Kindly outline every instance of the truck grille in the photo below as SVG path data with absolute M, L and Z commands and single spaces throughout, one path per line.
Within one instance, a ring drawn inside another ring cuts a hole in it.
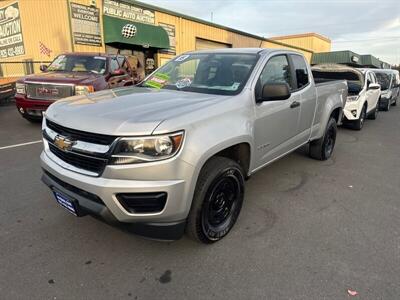
M 54 144 L 53 138 L 47 135 L 45 130 L 43 133 L 44 138 L 49 141 L 49 151 L 61 160 L 70 165 L 79 169 L 100 175 L 102 173 L 108 162 L 108 153 L 99 153 L 91 152 L 90 154 L 82 153 L 81 151 L 73 149 L 67 150 L 61 149 Z M 81 131 L 65 127 L 46 119 L 46 126 L 57 134 L 72 140 L 90 143 L 100 145 L 106 145 L 108 146 L 112 144 L 117 137 L 113 136 L 98 134 Z
M 26 82 L 26 86 L 27 98 L 31 99 L 46 100 L 57 100 L 74 95 L 74 89 L 73 85 L 62 85 L 52 84 L 30 83 Z
M 66 152 L 61 150 L 49 142 L 49 148 L 52 153 L 59 158 L 65 162 L 71 165 L 81 169 L 96 173 L 97 174 L 101 174 L 103 171 L 107 163 L 107 159 L 103 159 L 74 153 L 75 152 Z
M 46 118 L 46 123 L 47 127 L 51 129 L 61 135 L 70 137 L 71 138 L 75 140 L 78 140 L 96 144 L 106 145 L 110 145 L 114 141 L 116 137 L 114 136 L 99 134 L 91 133 L 87 132 L 64 127 L 53 122 L 47 119 Z

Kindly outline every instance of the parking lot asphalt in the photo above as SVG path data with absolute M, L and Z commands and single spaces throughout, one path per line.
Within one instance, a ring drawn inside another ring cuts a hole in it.
M 349 299 L 348 289 L 358 291 L 357 299 L 400 299 L 400 107 L 394 107 L 390 112 L 381 112 L 376 121 L 368 121 L 361 132 L 340 128 L 333 158 L 323 163 L 306 157 L 306 149 L 301 149 L 256 173 L 246 184 L 246 196 L 240 217 L 232 232 L 220 242 L 207 246 L 193 242 L 185 237 L 177 242 L 160 242 L 147 240 L 110 226 L 90 217 L 76 218 L 57 205 L 48 189 L 40 181 L 41 173 L 39 157 L 42 147 L 41 143 L 0 150 L 0 299 Z M 29 123 L 21 118 L 13 106 L 0 107 L 0 147 L 33 141 L 40 139 L 40 125 Z

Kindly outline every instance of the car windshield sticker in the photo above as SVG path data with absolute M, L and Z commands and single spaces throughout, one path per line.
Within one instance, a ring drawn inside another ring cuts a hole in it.
M 174 60 L 180 62 L 185 60 L 191 56 L 189 55 L 183 55 L 178 57 Z
M 176 82 L 176 84 L 175 84 L 178 89 L 180 89 L 190 86 L 192 82 L 190 78 L 184 78 Z
M 233 89 L 231 90 L 237 90 L 239 88 L 240 84 L 240 82 L 237 82 L 233 83 L 233 84 L 231 88 Z
M 158 89 L 160 89 L 166 85 L 170 77 L 166 74 L 162 73 L 156 73 L 148 80 L 144 83 L 146 86 Z

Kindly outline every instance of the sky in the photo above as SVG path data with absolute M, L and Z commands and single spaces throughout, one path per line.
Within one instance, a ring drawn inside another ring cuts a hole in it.
M 247 32 L 265 37 L 269 37 L 310 32 L 315 32 L 330 38 L 332 42 L 332 50 L 350 50 L 360 54 L 371 54 L 391 64 L 400 64 L 400 0 L 383 0 L 377 1 L 363 0 L 247 0 L 149 0 L 144 2 L 185 14 L 209 21 L 213 18 L 213 22 Z

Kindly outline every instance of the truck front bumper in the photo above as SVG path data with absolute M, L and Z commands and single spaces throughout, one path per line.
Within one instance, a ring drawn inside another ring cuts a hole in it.
M 44 152 L 41 153 L 41 164 L 44 171 L 42 179 L 45 184 L 53 190 L 56 190 L 77 201 L 81 209 L 86 213 L 99 216 L 109 223 L 117 224 L 128 228 L 133 232 L 150 238 L 172 240 L 179 239 L 183 234 L 186 222 L 186 218 L 191 204 L 189 193 L 187 188 L 188 184 L 185 180 L 154 180 L 156 181 L 142 180 L 113 179 L 107 178 L 86 176 L 63 168 L 54 161 Z M 131 194 L 160 193 L 160 192 L 168 194 L 165 205 L 161 211 L 149 213 L 133 213 L 127 210 L 116 196 L 121 193 Z M 187 171 L 192 170 L 191 166 L 186 164 Z M 150 169 L 155 167 L 148 166 Z
M 26 117 L 36 119 L 41 119 L 42 117 L 42 113 L 47 110 L 47 108 L 55 101 L 45 100 L 46 101 L 40 100 L 36 100 L 30 99 L 25 96 L 20 94 L 16 94 L 15 96 L 15 100 L 17 108 L 20 114 L 24 117 Z

